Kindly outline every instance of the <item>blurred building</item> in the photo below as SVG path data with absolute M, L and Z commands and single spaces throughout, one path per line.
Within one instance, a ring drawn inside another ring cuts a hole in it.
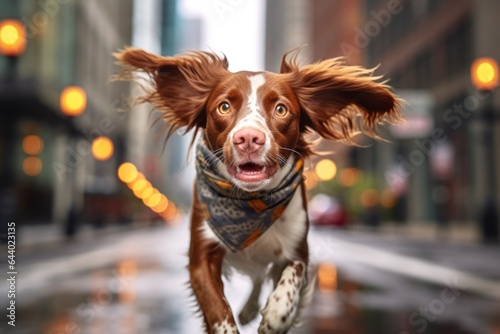
M 300 18 L 310 24 L 306 31 L 310 59 L 314 61 L 343 55 L 349 64 L 359 64 L 369 67 L 380 66 L 376 72 L 390 79 L 389 84 L 411 104 L 404 109 L 408 128 L 389 127 L 383 135 L 393 143 L 372 142 L 370 148 L 344 148 L 331 143 L 327 145 L 337 153 L 332 158 L 336 161 L 341 174 L 343 168 L 357 168 L 365 178 L 353 196 L 353 186 L 345 187 L 339 177 L 328 186 L 333 193 L 349 202 L 362 202 L 363 188 L 376 189 L 378 200 L 370 202 L 382 204 L 381 218 L 401 221 L 468 222 L 477 221 L 488 195 L 488 187 L 494 183 L 495 193 L 499 193 L 500 187 L 498 176 L 500 153 L 488 154 L 485 143 L 494 142 L 496 148 L 500 147 L 500 134 L 497 121 L 495 137 L 489 138 L 484 133 L 488 122 L 483 116 L 485 105 L 492 103 L 497 112 L 500 106 L 500 96 L 495 92 L 490 100 L 472 86 L 470 78 L 470 67 L 475 57 L 486 56 L 500 60 L 499 33 L 496 22 L 500 9 L 500 3 L 493 0 L 440 1 L 342 0 L 336 1 L 316 0 L 302 3 Z M 277 70 L 280 55 L 287 49 L 298 45 L 284 45 L 290 30 L 296 22 L 287 18 L 286 13 L 293 8 L 292 2 L 268 1 L 267 26 L 268 31 L 266 44 L 268 53 L 267 66 L 270 70 Z M 494 172 L 487 173 L 489 165 Z
M 0 19 L 17 19 L 24 23 L 26 31 L 27 50 L 16 59 L 0 56 L 0 116 L 1 120 L 0 161 L 2 180 L 2 202 L 11 207 L 16 203 L 18 219 L 24 223 L 45 222 L 65 222 L 71 211 L 81 213 L 84 207 L 93 206 L 95 216 L 108 204 L 107 212 L 118 216 L 120 202 L 106 198 L 117 191 L 116 166 L 123 158 L 127 116 L 118 112 L 123 94 L 127 92 L 128 85 L 108 85 L 109 77 L 117 71 L 111 54 L 131 41 L 132 0 L 86 1 L 16 1 L 1 0 L 0 5 Z M 79 86 L 85 91 L 87 99 L 85 111 L 80 116 L 68 116 L 61 113 L 60 100 L 61 91 L 68 86 Z M 114 153 L 111 159 L 102 162 L 92 158 L 91 144 L 97 136 L 107 136 L 114 142 Z
M 186 172 L 188 163 L 187 156 L 190 139 L 189 135 L 184 137 L 174 133 L 166 144 L 164 121 L 154 122 L 161 115 L 149 105 L 143 104 L 135 107 L 128 112 L 130 118 L 127 142 L 127 160 L 133 162 L 139 170 L 147 176 L 148 180 L 171 200 L 177 204 L 185 204 L 191 201 L 193 173 Z M 133 31 L 132 45 L 156 54 L 167 56 L 173 56 L 185 50 L 200 49 L 201 24 L 199 20 L 195 19 L 186 20 L 178 14 L 178 5 L 176 0 L 136 0 L 134 4 Z M 141 94 L 139 88 L 133 85 L 131 95 Z
M 477 220 L 487 200 L 488 183 L 495 182 L 487 172 L 488 164 L 493 164 L 493 171 L 498 171 L 500 153 L 488 156 L 485 149 L 485 140 L 495 141 L 498 148 L 498 134 L 489 139 L 484 137 L 485 121 L 482 116 L 486 105 L 491 101 L 496 111 L 500 106 L 500 96 L 495 93 L 490 100 L 471 85 L 470 68 L 474 58 L 485 56 L 500 60 L 500 47 L 496 42 L 499 37 L 497 18 L 500 13 L 500 3 L 490 0 L 444 1 L 402 1 L 397 8 L 390 8 L 390 1 L 366 1 L 366 25 L 371 21 L 380 22 L 380 32 L 366 48 L 367 66 L 374 66 L 381 63 L 380 72 L 388 74 L 394 87 L 407 93 L 413 94 L 411 98 L 414 105 L 418 105 L 423 98 L 413 98 L 419 94 L 425 94 L 432 102 L 424 111 L 409 107 L 407 118 L 409 127 L 422 131 L 409 131 L 412 135 L 395 132 L 398 143 L 392 158 L 396 165 L 406 164 L 408 169 L 407 218 L 423 220 L 433 219 L 441 222 Z M 380 149 L 372 154 L 378 155 L 387 146 L 376 145 Z M 495 193 L 500 189 L 496 180 Z
M 300 47 L 307 46 L 310 36 L 311 17 L 309 10 L 310 6 L 308 1 L 298 0 L 277 0 L 273 1 L 267 1 L 266 14 L 265 69 L 271 71 L 279 71 L 281 62 L 284 52 Z M 306 47 L 300 54 L 300 59 L 306 63 L 310 60 L 310 48 Z

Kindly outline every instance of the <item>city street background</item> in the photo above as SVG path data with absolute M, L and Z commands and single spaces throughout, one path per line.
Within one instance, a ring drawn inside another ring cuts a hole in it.
M 175 135 L 165 144 L 162 122 L 154 122 L 160 115 L 148 105 L 132 106 L 129 100 L 142 92 L 133 84 L 109 80 L 120 71 L 112 54 L 129 45 L 167 56 L 200 49 L 226 54 L 232 71 L 253 70 L 279 71 L 281 58 L 287 50 L 303 46 L 299 59 L 302 65 L 341 55 L 347 64 L 374 68 L 404 101 L 405 126 L 390 126 L 378 129 L 385 141 L 356 137 L 357 147 L 322 140 L 318 149 L 332 153 L 312 158 L 306 171 L 311 223 L 310 246 L 312 271 L 318 276 L 312 303 L 303 313 L 303 325 L 291 332 L 297 334 L 344 333 L 471 333 L 500 334 L 500 239 L 499 235 L 500 183 L 500 95 L 497 90 L 500 55 L 500 2 L 491 0 L 105 0 L 0 0 L 0 238 L 1 262 L 0 300 L 2 333 L 202 333 L 202 324 L 187 282 L 190 204 L 195 173 L 189 153 L 190 136 Z M 236 273 L 224 286 L 233 311 L 237 314 L 250 292 L 250 281 Z M 241 333 L 257 333 L 259 318 L 241 329 Z M 8 308 L 15 299 L 15 327 L 9 325 Z M 268 284 L 260 299 L 263 305 L 272 287 Z

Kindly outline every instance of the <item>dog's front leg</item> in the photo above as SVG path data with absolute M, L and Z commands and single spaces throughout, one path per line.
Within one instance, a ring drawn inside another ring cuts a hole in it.
M 202 211 L 200 207 L 196 205 L 197 201 L 195 196 L 191 226 L 191 238 L 189 254 L 189 261 L 190 283 L 197 300 L 204 319 L 207 333 L 212 334 L 238 334 L 238 330 L 230 307 L 224 295 L 222 276 L 222 266 L 225 250 L 215 242 L 204 239 L 200 229 L 203 222 Z
M 281 273 L 277 282 L 274 290 L 270 295 L 262 312 L 263 317 L 258 330 L 258 334 L 265 334 L 286 333 L 293 325 L 299 309 L 301 305 L 301 300 L 306 283 L 307 264 L 303 261 L 297 260 L 287 264 Z
M 200 259 L 190 261 L 189 269 L 190 273 L 190 282 L 204 318 L 207 332 L 212 334 L 237 334 L 238 332 L 231 310 L 224 296 L 223 287 L 223 283 L 221 277 L 221 268 L 223 255 L 220 249 L 212 251 L 210 254 L 206 254 Z

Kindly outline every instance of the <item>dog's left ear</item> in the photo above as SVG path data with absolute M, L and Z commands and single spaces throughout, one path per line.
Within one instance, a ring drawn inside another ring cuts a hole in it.
M 287 53 L 282 60 L 281 71 L 289 84 L 296 93 L 301 107 L 302 124 L 315 131 L 323 137 L 328 139 L 352 142 L 352 137 L 359 132 L 363 132 L 369 136 L 377 138 L 375 131 L 377 124 L 384 122 L 397 123 L 401 121 L 400 100 L 391 92 L 390 87 L 383 82 L 377 82 L 381 77 L 373 75 L 373 71 L 357 66 L 346 66 L 340 58 L 331 59 L 299 68 L 296 63 L 296 55 L 292 57 L 291 61 L 287 61 Z M 356 119 L 361 116 L 360 122 Z
M 175 131 L 180 128 L 186 128 L 186 133 L 194 128 L 196 130 L 205 127 L 206 119 L 205 106 L 209 95 L 218 81 L 228 74 L 228 63 L 226 57 L 222 58 L 212 53 L 198 51 L 175 57 L 168 57 L 158 56 L 137 48 L 128 48 L 114 55 L 123 67 L 122 72 L 114 79 L 140 82 L 145 90 L 146 94 L 136 100 L 140 103 L 149 102 L 158 110 L 162 112 L 162 116 L 167 122 L 168 133 L 167 138 Z M 145 72 L 146 76 L 137 75 L 136 72 Z

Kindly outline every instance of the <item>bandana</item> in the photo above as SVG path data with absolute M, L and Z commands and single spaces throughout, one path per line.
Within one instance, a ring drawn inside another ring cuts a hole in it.
M 196 149 L 197 186 L 198 198 L 203 208 L 205 217 L 213 231 L 226 246 L 233 252 L 241 250 L 255 242 L 283 213 L 294 194 L 298 186 L 302 181 L 303 163 L 302 159 L 297 160 L 293 167 L 282 181 L 275 189 L 268 191 L 245 192 L 218 174 L 216 167 L 222 161 L 213 154 L 206 146 L 203 139 L 200 139 Z

